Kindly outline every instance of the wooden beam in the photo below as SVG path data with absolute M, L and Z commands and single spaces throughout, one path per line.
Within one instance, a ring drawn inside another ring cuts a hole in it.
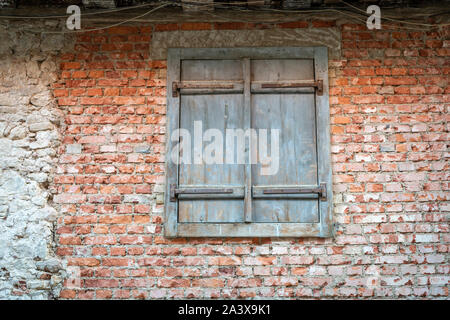
M 114 0 L 82 0 L 83 5 L 87 8 L 103 8 L 107 9 L 116 8 L 116 4 Z
M 181 0 L 182 4 L 182 7 L 183 11 L 188 12 L 209 11 L 213 11 L 214 9 L 214 0 Z

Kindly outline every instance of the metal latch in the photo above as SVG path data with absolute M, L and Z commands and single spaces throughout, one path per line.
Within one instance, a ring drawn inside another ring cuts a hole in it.
M 320 200 L 327 200 L 326 183 L 322 183 L 316 188 L 307 188 L 291 187 L 268 189 L 263 190 L 263 194 L 313 194 L 315 193 L 319 195 Z
M 314 87 L 316 90 L 316 94 L 320 96 L 323 95 L 323 80 L 311 81 L 305 80 L 307 81 L 297 81 L 291 80 L 293 81 L 285 81 L 271 82 L 261 83 L 261 88 L 295 88 L 310 87 Z
M 211 194 L 230 194 L 234 192 L 235 191 L 231 188 L 176 188 L 176 184 L 171 184 L 170 189 L 170 201 L 176 201 L 177 195 L 180 194 L 206 194 L 204 195 Z
M 226 82 L 212 81 L 173 81 L 172 84 L 172 95 L 173 97 L 177 97 L 180 89 L 211 89 L 209 90 L 218 89 L 232 89 L 235 87 L 235 83 L 230 81 Z
M 203 90 L 208 93 L 213 93 L 218 89 L 220 91 L 227 90 L 238 91 L 243 90 L 243 80 L 237 81 L 172 81 L 172 97 L 178 97 L 180 89 Z M 323 80 L 291 80 L 287 81 L 266 82 L 256 81 L 251 82 L 251 85 L 260 85 L 260 88 L 265 89 L 269 89 L 271 88 L 276 89 L 308 88 L 312 87 L 316 89 L 316 94 L 320 96 L 323 95 Z

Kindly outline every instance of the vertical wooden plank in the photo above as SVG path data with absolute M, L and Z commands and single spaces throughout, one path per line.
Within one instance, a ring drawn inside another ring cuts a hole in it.
M 327 47 L 314 47 L 314 53 L 315 79 L 323 81 L 323 95 L 319 96 L 315 95 L 316 103 L 317 133 L 318 145 L 318 173 L 319 183 L 327 183 L 327 201 L 319 201 L 320 207 L 320 237 L 329 237 L 333 236 L 332 206 L 333 202 L 332 195 L 332 177 L 331 162 L 330 139 L 330 121 L 329 98 L 328 69 L 328 51 Z
M 245 188 L 244 209 L 245 223 L 249 223 L 253 220 L 252 217 L 252 170 L 251 170 L 253 161 L 252 156 L 252 139 L 251 134 L 248 139 L 248 146 L 246 150 L 245 158 L 247 162 L 245 165 Z M 251 64 L 249 58 L 245 58 L 242 60 L 244 83 L 244 130 L 252 129 L 251 116 Z
M 175 162 L 167 156 L 166 167 L 166 177 L 165 200 L 165 220 L 164 224 L 165 236 L 169 237 L 173 237 L 177 236 L 178 212 L 178 201 L 174 202 L 170 201 L 170 186 L 173 184 L 178 185 L 178 159 L 174 159 Z M 171 141 L 171 135 L 179 126 L 179 111 L 180 104 L 179 97 L 172 97 L 169 90 L 167 90 L 167 127 L 168 129 L 166 135 L 166 155 L 169 155 L 175 143 Z M 170 88 L 173 81 L 180 81 L 180 49 L 168 49 L 168 56 L 167 85 Z

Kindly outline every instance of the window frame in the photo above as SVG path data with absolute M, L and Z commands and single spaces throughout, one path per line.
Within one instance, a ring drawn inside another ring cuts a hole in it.
M 176 237 L 319 237 L 324 238 L 333 236 L 332 209 L 333 200 L 332 195 L 332 174 L 331 167 L 330 134 L 329 90 L 328 79 L 328 47 L 240 47 L 238 48 L 168 48 L 167 69 L 167 88 L 166 175 L 165 202 L 165 220 L 164 224 L 165 236 L 169 238 Z M 314 80 L 323 80 L 323 95 L 315 94 L 317 160 L 318 182 L 326 184 L 326 201 L 319 201 L 319 223 L 254 223 L 178 223 L 178 201 L 170 201 L 170 187 L 172 183 L 178 185 L 178 165 L 169 160 L 169 153 L 175 145 L 170 138 L 173 131 L 179 128 L 180 102 L 180 94 L 177 98 L 172 96 L 172 83 L 180 81 L 181 70 L 181 61 L 185 59 L 314 59 Z

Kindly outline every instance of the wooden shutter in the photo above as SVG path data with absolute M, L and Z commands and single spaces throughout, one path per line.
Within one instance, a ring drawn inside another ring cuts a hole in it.
M 219 129 L 225 137 L 225 130 L 232 128 L 242 128 L 244 124 L 244 115 L 242 81 L 243 83 L 241 60 L 183 60 L 181 64 L 181 79 L 184 83 L 208 85 L 215 82 L 230 83 L 233 88 L 228 92 L 224 89 L 195 89 L 180 89 L 180 127 L 186 129 L 190 132 L 195 134 L 194 126 L 195 120 L 202 124 L 202 132 L 211 129 Z M 196 193 L 181 193 L 177 196 L 178 200 L 178 222 L 183 223 L 219 223 L 242 222 L 244 209 L 243 205 L 244 173 L 244 164 L 197 164 L 179 164 L 179 173 L 178 188 Z M 191 154 L 194 155 L 194 144 L 191 144 Z M 239 89 L 234 90 L 233 81 Z M 222 190 L 227 191 L 222 193 L 214 193 Z
M 312 59 L 265 59 L 261 60 L 252 60 L 252 81 L 258 84 L 252 94 L 252 124 L 256 128 L 280 129 L 280 160 L 279 169 L 277 175 L 261 175 L 261 164 L 252 165 L 253 199 L 254 221 L 259 222 L 319 222 L 318 207 L 319 203 L 318 194 L 288 193 L 290 189 L 311 189 L 318 186 L 317 170 L 316 129 L 315 113 L 314 88 L 289 88 L 290 84 L 295 84 L 296 81 L 314 81 L 314 65 Z
M 247 48 L 213 49 L 169 49 L 168 64 L 168 126 L 167 153 L 172 152 L 175 142 L 170 139 L 171 133 L 180 128 L 187 129 L 194 136 L 196 123 L 202 123 L 201 134 L 208 129 L 216 129 L 222 132 L 224 137 L 227 129 L 278 129 L 280 133 L 279 168 L 276 175 L 261 175 L 261 165 L 248 163 L 234 164 L 188 164 L 167 160 L 166 216 L 165 231 L 166 236 L 223 237 L 331 236 L 331 183 L 327 59 L 327 49 L 320 47 L 307 48 Z M 193 161 L 198 148 L 192 139 L 191 152 Z M 245 159 L 253 146 L 247 141 Z

